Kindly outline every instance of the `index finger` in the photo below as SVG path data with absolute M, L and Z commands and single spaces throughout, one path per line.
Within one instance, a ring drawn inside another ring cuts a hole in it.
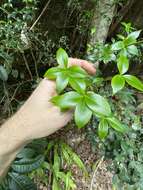
M 86 70 L 89 74 L 94 75 L 96 73 L 96 69 L 94 68 L 93 64 L 85 60 L 74 58 L 69 58 L 69 64 L 70 66 L 75 65 L 77 65 L 81 67 Z

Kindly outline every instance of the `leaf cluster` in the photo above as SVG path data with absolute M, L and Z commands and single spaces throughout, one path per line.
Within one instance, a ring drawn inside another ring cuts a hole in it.
M 88 84 L 96 83 L 95 82 L 95 80 L 91 81 L 91 77 L 81 68 L 78 66 L 69 66 L 68 61 L 68 56 L 66 52 L 61 48 L 57 51 L 57 61 L 59 65 L 56 67 L 50 69 L 46 72 L 44 76 L 49 79 L 56 80 L 56 85 L 58 94 L 60 95 L 53 97 L 51 101 L 57 106 L 61 108 L 61 110 L 73 109 L 74 107 L 74 118 L 76 125 L 80 128 L 84 127 L 90 120 L 92 116 L 93 115 L 94 115 L 100 119 L 99 127 L 98 128 L 98 132 L 101 139 L 104 139 L 107 135 L 109 126 L 120 132 L 125 132 L 127 131 L 127 127 L 120 123 L 121 122 L 114 117 L 109 104 L 107 100 L 103 97 L 98 94 L 97 94 L 92 91 L 88 90 Z M 67 86 L 72 90 L 63 94 L 61 94 L 63 91 Z
M 138 41 L 138 38 L 141 32 L 141 30 L 137 31 L 133 29 L 130 23 L 121 23 L 124 27 L 126 34 L 125 36 L 120 34 L 117 35 L 117 40 L 113 39 L 111 44 L 99 44 L 95 47 L 90 47 L 90 45 L 88 49 L 89 53 L 88 59 L 92 61 L 101 61 L 105 63 L 106 64 L 112 62 L 116 63 L 117 68 L 119 73 L 114 76 L 111 81 L 111 85 L 113 90 L 113 94 L 115 94 L 124 88 L 126 83 L 134 88 L 135 88 L 140 91 L 143 91 L 143 85 L 141 81 L 135 76 L 128 74 L 127 73 L 129 69 L 130 63 L 130 59 L 132 59 L 135 57 L 139 57 L 139 51 L 138 46 L 143 41 Z
M 99 151 L 101 156 L 103 156 L 107 159 L 109 159 L 111 163 L 108 167 L 109 171 L 113 172 L 114 176 L 113 177 L 113 185 L 115 189 L 119 190 L 123 190 L 128 189 L 126 190 L 142 189 L 142 173 L 143 165 L 141 160 L 143 155 L 142 152 L 143 148 L 142 143 L 143 130 L 142 129 L 142 119 L 140 115 L 136 113 L 136 108 L 137 102 L 134 96 L 134 91 L 130 90 L 126 88 L 118 93 L 112 98 L 111 93 L 112 95 L 112 90 L 110 85 L 106 83 L 104 87 L 100 87 L 99 92 L 103 94 L 108 96 L 111 106 L 112 104 L 112 109 L 117 117 L 120 117 L 121 120 L 124 120 L 125 124 L 129 126 L 131 130 L 125 135 L 121 135 L 118 133 L 112 130 L 109 131 L 109 134 L 103 143 L 99 138 L 98 139 L 96 125 L 97 127 L 97 122 L 96 118 L 93 118 L 92 124 L 90 129 L 87 129 L 88 138 L 92 144 L 92 147 L 95 152 Z

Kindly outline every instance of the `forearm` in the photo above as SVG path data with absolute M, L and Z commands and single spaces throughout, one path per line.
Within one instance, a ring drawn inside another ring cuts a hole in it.
M 6 174 L 9 167 L 12 162 L 15 158 L 17 154 L 20 150 L 26 143 L 24 136 L 21 131 L 20 122 L 18 118 L 17 119 L 18 115 L 15 115 L 4 124 L 0 127 L 0 180 Z

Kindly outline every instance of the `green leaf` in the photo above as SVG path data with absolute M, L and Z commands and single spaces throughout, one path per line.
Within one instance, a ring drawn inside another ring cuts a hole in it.
M 63 181 L 66 187 L 66 189 L 64 190 L 72 190 L 70 189 L 74 190 L 76 188 L 76 184 L 74 182 L 72 178 L 74 177 L 71 175 L 71 172 L 67 172 L 67 174 L 66 174 L 63 172 L 59 172 L 58 171 L 57 176 L 61 181 Z
M 32 159 L 22 159 L 18 161 L 15 161 L 12 166 L 13 170 L 17 172 L 22 174 L 30 172 L 40 167 L 44 160 L 44 156 L 42 155 L 38 155 L 36 158 Z
M 61 71 L 62 71 L 61 68 L 57 67 L 53 67 L 53 68 L 48 69 L 46 73 L 45 72 L 44 77 L 48 78 L 49 79 L 56 79 L 56 78 Z
M 98 77 L 97 77 L 93 79 L 93 83 L 97 84 L 95 85 L 100 85 L 104 80 L 104 78 Z
M 112 50 L 115 51 L 120 50 L 124 48 L 124 43 L 121 41 L 117 41 L 119 42 L 114 42 L 116 43 L 112 44 Z
M 31 148 L 23 148 L 23 150 L 17 154 L 17 158 L 32 158 L 35 154 L 35 150 Z
M 82 128 L 83 127 L 88 123 L 91 118 L 92 114 L 92 112 L 87 106 L 84 101 L 85 100 L 81 101 L 77 104 L 74 115 L 76 126 L 77 124 L 78 128 Z
M 118 71 L 119 69 L 120 74 L 123 74 L 127 72 L 129 68 L 129 61 L 127 57 L 124 53 L 121 53 L 117 61 Z
M 121 122 L 114 117 L 108 117 L 107 119 L 110 126 L 114 129 L 119 132 L 124 133 L 128 131 L 128 127 L 122 124 L 121 123 Z
M 141 31 L 136 31 L 131 33 L 127 36 L 128 37 L 124 39 L 124 43 L 125 47 L 126 47 L 135 43 L 136 43 L 137 40 L 136 40 L 139 36 Z
M 68 92 L 60 96 L 56 96 L 52 98 L 52 102 L 56 105 L 63 109 L 67 109 L 73 107 L 75 107 L 82 97 L 81 95 L 76 92 L 72 91 L 71 91 L 69 92 Z
M 84 79 L 76 78 L 70 78 L 69 81 L 70 84 L 73 89 L 80 93 L 84 93 L 86 88 L 86 84 Z
M 37 188 L 35 184 L 33 182 L 28 176 L 20 175 L 16 173 L 12 172 L 14 173 L 8 173 L 8 175 L 11 179 L 9 183 L 9 185 L 10 189 L 17 190 L 37 190 Z
M 117 36 L 120 40 L 124 40 L 125 38 L 123 35 L 119 34 L 117 34 Z
M 59 48 L 57 52 L 56 57 L 58 63 L 61 67 L 66 68 L 68 67 L 68 56 L 65 50 L 61 48 Z
M 0 79 L 4 81 L 7 81 L 8 79 L 8 75 L 6 69 L 4 68 L 5 67 L 0 65 Z
M 54 162 L 53 169 L 55 174 L 60 171 L 60 159 L 58 153 L 58 147 L 59 146 L 55 145 L 54 150 Z
M 84 175 L 87 175 L 87 171 L 84 165 L 84 164 L 78 155 L 74 152 L 70 146 L 64 143 L 62 143 L 63 148 L 61 149 L 64 149 L 68 154 L 71 160 L 86 174 Z
M 124 77 L 127 83 L 131 86 L 141 91 L 143 91 L 143 84 L 137 77 L 130 75 L 124 75 Z
M 134 55 L 138 55 L 138 50 L 136 46 L 134 45 L 130 45 L 130 47 L 129 45 L 127 49 L 130 54 Z
M 105 44 L 101 50 L 101 54 L 100 57 L 102 58 L 100 58 L 105 64 L 109 62 L 110 61 L 117 59 L 116 58 L 115 54 L 113 52 L 113 50 L 112 50 L 110 45 L 106 44 L 106 46 Z
M 75 65 L 68 68 L 68 69 L 70 77 L 74 77 L 73 78 L 75 77 L 76 78 L 86 78 L 88 75 L 86 71 L 80 67 Z
M 121 75 L 116 75 L 112 78 L 111 85 L 113 90 L 113 94 L 117 93 L 119 91 L 124 88 L 125 84 L 125 80 L 123 76 Z
M 88 173 L 86 168 L 83 162 L 77 154 L 74 153 L 71 155 L 73 160 L 79 168 L 83 171 L 86 176 L 88 176 Z
M 111 115 L 111 111 L 110 106 L 106 99 L 103 97 L 99 95 L 94 93 L 94 92 L 89 91 L 88 93 L 87 91 L 87 95 L 85 99 L 87 105 L 91 110 L 97 114 L 101 115 L 102 116 L 109 116 Z
M 128 37 L 132 37 L 133 39 L 137 39 L 139 36 L 141 32 L 141 30 L 137 30 L 139 31 L 135 31 L 129 34 Z
M 67 77 L 66 73 L 62 72 L 58 74 L 56 81 L 56 88 L 58 93 L 60 93 L 67 87 L 69 80 L 68 75 Z
M 105 119 L 101 119 L 101 120 L 98 127 L 98 134 L 100 138 L 101 139 L 105 139 L 106 135 L 107 137 L 108 131 L 108 123 Z
M 56 178 L 54 177 L 53 179 L 52 190 L 61 190 L 60 186 Z

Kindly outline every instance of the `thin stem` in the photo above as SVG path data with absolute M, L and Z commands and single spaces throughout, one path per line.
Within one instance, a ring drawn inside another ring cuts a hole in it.
M 11 14 L 9 12 L 1 7 L 0 8 L 1 10 L 8 15 Z M 16 19 L 16 18 L 12 16 L 11 16 L 15 21 Z
M 26 58 L 23 52 L 22 55 L 27 69 L 29 73 L 31 80 L 33 80 L 33 77 L 30 69 Z
M 90 188 L 90 190 L 93 190 L 93 187 L 95 176 L 99 168 L 103 162 L 104 158 L 104 156 L 103 156 L 98 163 L 98 165 L 97 165 L 93 174 L 91 183 Z
M 8 110 L 9 117 L 11 115 L 11 111 L 13 114 L 13 111 L 11 105 L 10 98 L 9 97 L 9 93 L 6 87 L 6 84 L 3 80 L 3 87 L 5 96 L 7 99 L 6 104 L 5 102 L 6 110 Z
M 39 78 L 38 68 L 37 67 L 37 63 L 34 55 L 32 49 L 30 49 L 33 60 L 34 61 L 35 71 L 37 78 Z
M 32 30 L 38 22 L 46 10 L 49 5 L 51 1 L 52 0 L 49 0 L 46 4 L 42 11 L 36 20 L 30 28 L 30 30 Z

